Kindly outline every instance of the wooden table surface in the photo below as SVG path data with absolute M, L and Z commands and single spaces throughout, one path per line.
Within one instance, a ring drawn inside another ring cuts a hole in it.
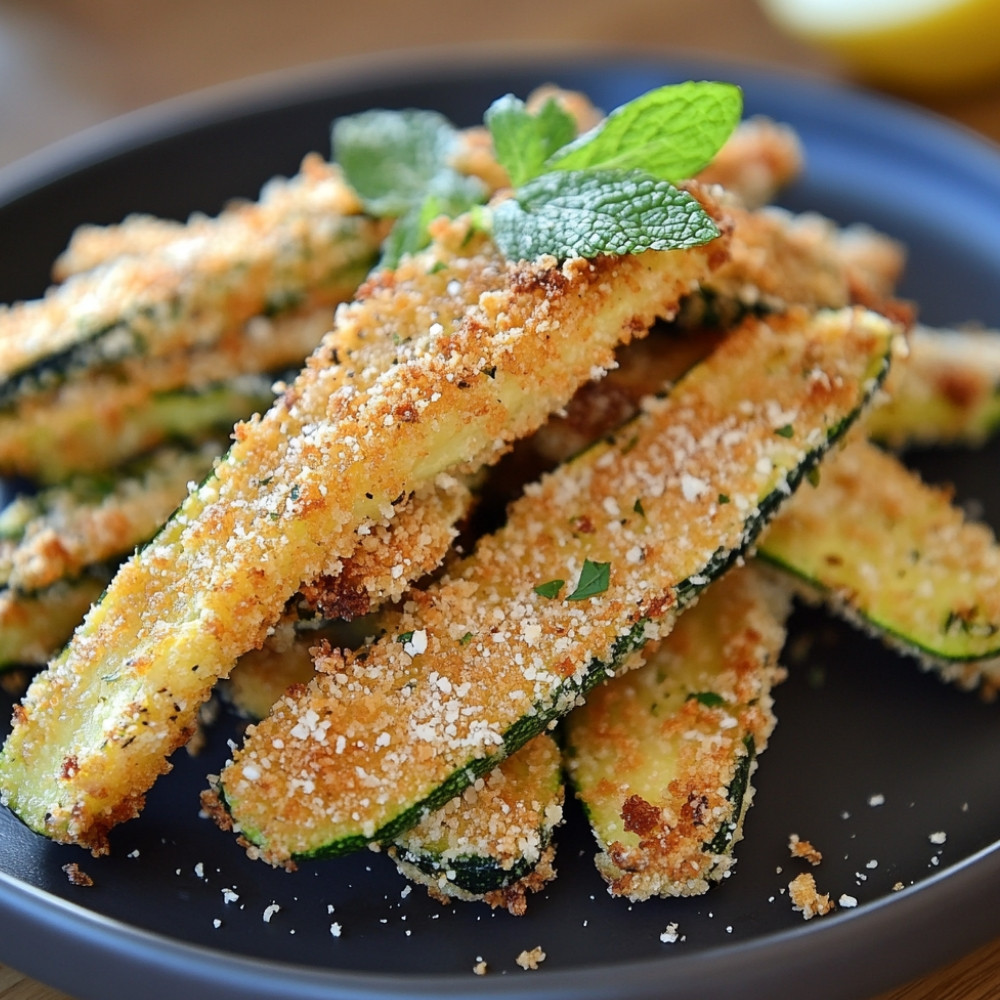
M 751 0 L 620 0 L 613 4 L 589 0 L 543 4 L 533 0 L 505 0 L 503 23 L 495 23 L 495 14 L 466 0 L 422 0 L 421 4 L 389 0 L 351 6 L 300 0 L 21 0 L 0 0 L 0 166 L 72 133 L 119 114 L 170 97 L 253 75 L 349 55 L 429 45 L 481 43 L 593 43 L 734 57 L 803 71 L 830 79 L 847 79 L 840 65 L 777 32 Z M 999 939 L 948 966 L 883 995 L 877 1000 L 996 1000 L 1000 995 L 1000 943 Z M 918 98 L 926 106 L 1000 143 L 1000 84 L 971 93 Z M 0 1000 L 66 1000 L 66 995 L 0 965 Z

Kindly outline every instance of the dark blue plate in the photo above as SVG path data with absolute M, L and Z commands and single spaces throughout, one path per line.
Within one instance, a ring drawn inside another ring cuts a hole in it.
M 211 997 L 221 1000 L 407 997 L 657 998 L 769 998 L 791 985 L 815 998 L 864 998 L 961 954 L 1000 933 L 995 887 L 1000 873 L 1000 749 L 998 709 L 952 689 L 819 613 L 799 612 L 793 624 L 796 641 L 812 641 L 809 658 L 777 692 L 778 729 L 756 775 L 757 792 L 734 876 L 705 897 L 633 904 L 609 898 L 592 865 L 590 835 L 576 810 L 559 836 L 559 879 L 519 919 L 476 905 L 441 906 L 406 886 L 387 858 L 371 853 L 310 865 L 291 875 L 248 861 L 236 842 L 198 814 L 198 792 L 225 757 L 234 726 L 220 725 L 199 758 L 178 753 L 175 770 L 158 783 L 141 818 L 115 831 L 112 856 L 99 859 L 43 841 L 0 809 L 0 960 L 85 999 Z M 912 253 L 903 293 L 920 301 L 924 319 L 938 324 L 977 319 L 1000 327 L 1000 156 L 981 141 L 903 106 L 804 79 L 737 65 L 708 65 L 679 58 L 579 53 L 551 58 L 441 54 L 347 63 L 134 114 L 0 172 L 0 302 L 41 293 L 51 262 L 78 223 L 114 221 L 135 210 L 182 217 L 194 209 L 216 212 L 233 195 L 253 196 L 268 176 L 293 172 L 308 149 L 327 153 L 330 120 L 374 106 L 439 108 L 460 124 L 473 124 L 494 97 L 551 81 L 585 91 L 605 109 L 659 84 L 693 78 L 731 79 L 745 87 L 747 110 L 792 123 L 805 141 L 809 171 L 784 199 L 791 208 L 816 210 L 845 223 L 863 220 L 907 242 Z M 1000 448 L 975 453 L 929 452 L 913 457 L 929 478 L 954 481 L 960 498 L 981 500 L 988 521 L 1000 526 L 1000 497 L 995 474 Z M 783 891 L 800 867 L 789 860 L 786 844 L 792 832 L 812 841 L 826 856 L 816 875 L 821 891 L 855 896 L 860 905 L 805 924 Z M 537 945 L 548 955 L 538 972 L 522 972 L 514 958 Z M 74 861 L 94 879 L 92 887 L 71 886 L 61 866 Z M 683 939 L 663 944 L 660 933 L 675 922 Z M 487 977 L 471 973 L 480 956 L 490 964 Z

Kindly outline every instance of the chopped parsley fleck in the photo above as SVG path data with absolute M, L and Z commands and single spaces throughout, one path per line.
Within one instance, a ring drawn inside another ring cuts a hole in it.
M 686 700 L 695 700 L 706 707 L 713 708 L 720 707 L 725 704 L 725 699 L 717 693 L 709 691 L 689 693 Z
M 647 516 L 644 509 L 641 498 L 637 498 L 633 506 L 633 511 L 643 517 Z
M 787 424 L 775 429 L 775 434 L 784 438 L 790 438 L 794 436 L 794 429 L 791 424 Z
M 399 634 L 396 641 L 404 645 L 412 640 L 414 635 L 414 631 L 412 630 L 407 632 Z
M 554 579 L 533 588 L 534 592 L 543 597 L 548 598 L 555 598 L 565 584 L 565 580 L 559 579 Z
M 726 493 L 720 493 L 718 496 L 718 503 L 721 505 L 729 504 L 731 502 L 731 498 Z
M 465 633 L 459 640 L 460 644 L 464 646 L 471 642 L 475 635 L 470 631 Z
M 608 589 L 610 577 L 610 562 L 596 562 L 585 559 L 576 588 L 572 593 L 567 596 L 566 600 L 582 600 L 603 593 Z

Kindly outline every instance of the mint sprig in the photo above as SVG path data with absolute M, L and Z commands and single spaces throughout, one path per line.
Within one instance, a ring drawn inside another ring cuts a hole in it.
M 709 163 L 737 124 L 742 112 L 741 91 L 730 83 L 693 82 L 656 89 L 612 111 L 600 125 L 576 139 L 574 118 L 551 99 L 533 114 L 521 100 L 508 94 L 492 104 L 484 117 L 498 160 L 511 179 L 512 197 L 484 209 L 485 189 L 479 180 L 462 175 L 450 165 L 459 137 L 457 129 L 440 114 L 421 111 L 373 111 L 337 121 L 333 130 L 334 156 L 370 214 L 397 219 L 383 249 L 383 265 L 390 266 L 429 243 L 428 224 L 439 213 L 453 217 L 475 209 L 477 226 L 491 231 L 495 243 L 508 259 L 565 258 L 689 248 L 717 238 L 719 230 L 695 199 L 674 187 L 673 182 L 692 175 Z

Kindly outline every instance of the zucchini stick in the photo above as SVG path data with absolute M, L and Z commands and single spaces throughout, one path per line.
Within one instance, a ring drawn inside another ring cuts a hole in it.
M 989 526 L 968 521 L 951 500 L 950 491 L 926 485 L 898 460 L 863 440 L 856 440 L 824 465 L 818 487 L 802 489 L 759 543 L 759 556 L 797 577 L 804 597 L 822 597 L 834 610 L 962 687 L 972 688 L 984 677 L 994 688 L 1000 681 L 1000 549 Z
M 526 912 L 527 892 L 536 892 L 555 877 L 553 833 L 563 819 L 564 790 L 560 747 L 551 736 L 542 732 L 484 776 L 476 779 L 465 791 L 403 833 L 385 849 L 405 876 L 428 889 L 429 894 L 446 902 L 452 899 L 485 902 L 520 916 Z
M 402 873 L 439 899 L 481 900 L 519 915 L 525 913 L 527 893 L 537 891 L 555 876 L 553 833 L 562 820 L 564 791 L 560 748 L 548 734 L 542 734 L 528 743 L 462 794 L 429 814 L 385 849 Z M 392 624 L 392 616 L 383 612 L 365 619 L 361 633 L 338 622 L 319 626 L 289 619 L 280 626 L 260 650 L 243 655 L 221 689 L 223 700 L 245 718 L 259 721 L 290 686 L 308 684 L 315 672 L 311 651 L 324 639 L 337 648 L 356 648 L 364 643 L 366 631 L 377 636 Z
M 329 305 L 350 297 L 376 257 L 384 227 L 368 217 L 339 211 L 346 198 L 339 177 L 327 170 L 310 179 L 308 198 L 274 225 L 261 228 L 253 206 L 215 220 L 195 236 L 141 256 L 123 255 L 54 287 L 41 299 L 0 308 L 0 407 L 11 407 L 24 393 L 44 392 L 84 371 L 92 371 L 135 357 L 154 358 L 223 342 L 241 340 L 244 324 L 254 316 L 296 307 Z
M 177 354 L 155 361 L 134 357 L 111 372 L 94 373 L 88 379 L 69 381 L 48 392 L 25 396 L 12 408 L 0 411 L 0 473 L 32 478 L 45 483 L 56 483 L 75 473 L 91 473 L 120 465 L 168 440 L 199 441 L 212 434 L 228 434 L 235 423 L 268 408 L 274 400 L 273 381 L 296 372 L 332 325 L 332 310 L 327 307 L 273 317 L 256 317 L 247 323 L 242 342 Z
M 355 654 L 333 652 L 317 661 L 320 672 L 303 693 L 279 700 L 269 717 L 248 732 L 247 742 L 219 777 L 215 815 L 224 824 L 230 816 L 253 854 L 280 865 L 298 858 L 338 854 L 396 837 L 567 712 L 588 689 L 611 672 L 633 665 L 637 648 L 669 631 L 675 614 L 735 561 L 802 478 L 861 411 L 886 371 L 898 328 L 869 312 L 847 311 L 812 317 L 799 312 L 765 324 L 751 321 L 630 424 L 549 475 L 510 507 L 507 523 L 436 584 L 411 594 L 395 635 L 385 637 Z
M 803 150 L 797 133 L 788 125 L 776 122 L 763 116 L 754 116 L 741 122 L 710 164 L 699 173 L 698 178 L 702 184 L 718 184 L 737 196 L 749 208 L 757 208 L 773 200 L 779 191 L 801 175 L 804 164 Z
M 779 311 L 793 304 L 817 308 L 841 308 L 853 303 L 880 310 L 891 304 L 893 309 L 902 312 L 904 307 L 890 301 L 906 257 L 900 243 L 865 226 L 838 228 L 832 221 L 816 213 L 795 214 L 772 206 L 751 211 L 727 198 L 725 204 L 733 225 L 730 259 L 703 283 L 699 293 L 686 302 L 679 321 L 688 326 L 731 326 L 748 312 L 759 313 Z
M 566 764 L 573 787 L 583 803 L 600 849 L 595 864 L 614 894 L 633 899 L 700 894 L 728 874 L 734 863 L 733 848 L 742 836 L 743 823 L 754 793 L 750 780 L 775 725 L 770 690 L 784 675 L 778 664 L 790 602 L 788 590 L 771 585 L 749 565 L 712 584 L 693 608 L 682 615 L 672 633 L 658 645 L 653 643 L 641 668 L 598 687 L 566 721 Z
M 0 757 L 0 785 L 5 803 L 29 826 L 55 839 L 106 852 L 108 830 L 139 811 L 149 785 L 168 768 L 166 757 L 194 733 L 198 708 L 243 652 L 259 646 L 297 588 L 355 550 L 358 527 L 391 521 L 397 504 L 444 472 L 461 473 L 496 459 L 512 440 L 533 430 L 598 369 L 611 365 L 614 346 L 646 330 L 657 315 L 672 315 L 680 299 L 725 256 L 724 240 L 690 250 L 569 261 L 507 262 L 467 220 L 439 221 L 432 245 L 391 272 L 379 272 L 366 282 L 354 303 L 338 310 L 335 325 L 300 376 L 266 415 L 237 427 L 235 443 L 209 479 L 191 494 L 153 542 L 126 562 L 63 653 L 30 686 Z
M 74 578 L 60 580 L 41 590 L 26 594 L 8 589 L 0 590 L 0 671 L 26 666 L 42 666 L 62 647 L 73 630 L 80 622 L 93 602 L 98 599 L 113 574 L 113 567 L 106 565 L 90 565 L 84 574 Z
M 357 197 L 350 187 L 344 184 L 336 167 L 326 162 L 315 152 L 304 157 L 298 173 L 290 178 L 274 177 L 263 186 L 256 202 L 237 201 L 228 206 L 216 217 L 194 212 L 184 223 L 136 213 L 115 225 L 81 225 L 73 232 L 69 244 L 53 265 L 53 279 L 60 282 L 121 257 L 147 256 L 188 241 L 207 242 L 223 238 L 226 234 L 261 233 L 288 225 L 291 220 L 316 211 L 341 216 L 356 216 L 362 211 Z
M 896 449 L 917 445 L 980 445 L 1000 427 L 1000 331 L 935 329 L 918 325 L 908 335 L 909 351 L 905 363 L 896 367 L 886 386 L 887 401 L 873 409 L 866 423 L 871 436 Z

